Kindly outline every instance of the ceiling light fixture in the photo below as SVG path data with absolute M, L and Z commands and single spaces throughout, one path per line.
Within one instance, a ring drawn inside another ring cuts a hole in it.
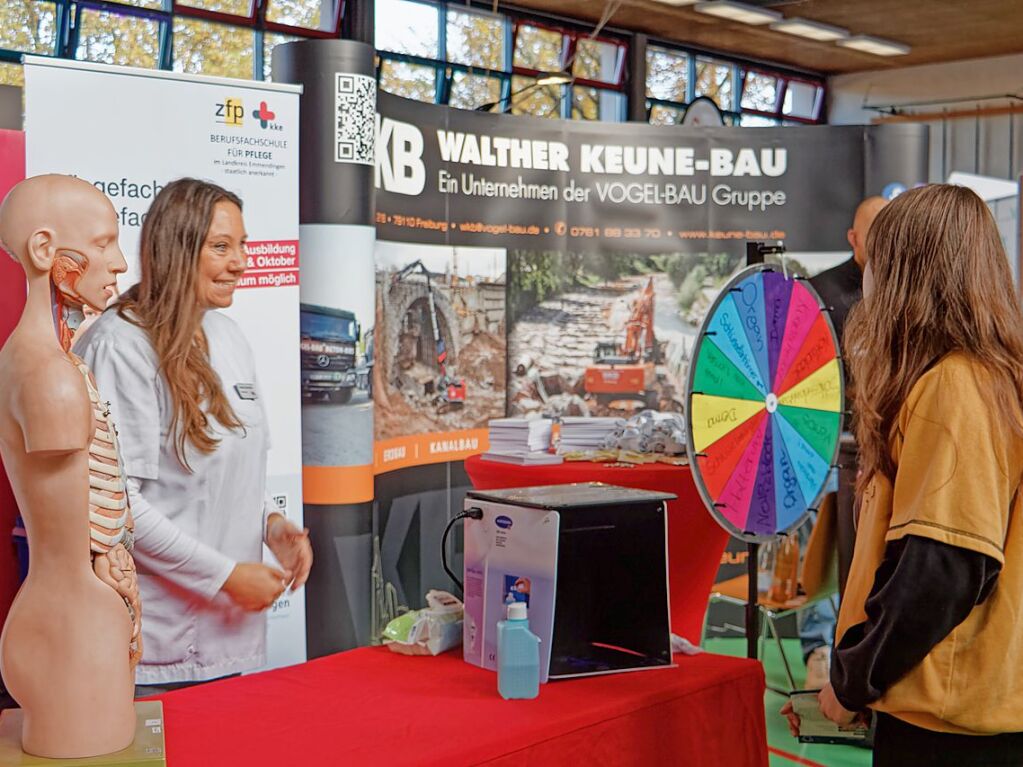
M 684 6 L 692 5 L 698 2 L 698 0 L 654 0 L 657 2 L 667 5 L 679 7 Z
M 855 50 L 880 56 L 895 56 L 908 54 L 911 50 L 909 46 L 892 41 L 867 35 L 857 35 L 848 39 L 837 41 L 838 45 Z
M 793 17 L 776 22 L 769 26 L 772 30 L 821 42 L 831 42 L 845 39 L 850 36 L 849 31 L 843 28 L 797 17 Z
M 715 0 L 711 2 L 699 2 L 693 7 L 697 12 L 751 25 L 763 25 L 782 20 L 782 14 L 755 6 L 731 0 Z

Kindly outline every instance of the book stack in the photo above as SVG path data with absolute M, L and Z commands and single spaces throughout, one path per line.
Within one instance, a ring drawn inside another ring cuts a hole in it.
M 503 418 L 491 420 L 489 424 L 489 450 L 482 456 L 484 460 L 488 460 L 529 465 L 561 463 L 561 457 L 548 451 L 551 441 L 552 421 L 547 419 Z
M 606 439 L 624 424 L 624 419 L 609 417 L 564 417 L 561 422 L 560 437 L 558 452 L 562 454 L 569 453 L 597 451 L 606 449 Z

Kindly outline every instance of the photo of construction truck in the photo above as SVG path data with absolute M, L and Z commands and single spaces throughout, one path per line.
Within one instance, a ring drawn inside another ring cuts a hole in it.
M 360 327 L 353 313 L 349 311 L 302 303 L 300 307 L 301 390 L 303 401 L 345 404 L 351 400 L 356 383 L 356 345 L 360 339 Z

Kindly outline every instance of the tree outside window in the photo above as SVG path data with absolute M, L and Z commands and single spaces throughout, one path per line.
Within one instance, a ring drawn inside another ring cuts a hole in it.
M 380 88 L 393 94 L 420 101 L 434 103 L 436 93 L 436 70 L 432 67 L 391 60 L 382 60 L 379 80 Z
M 683 103 L 687 102 L 687 90 L 689 75 L 689 61 L 687 55 L 649 45 L 646 52 L 647 68 L 647 82 L 646 91 L 648 97 Z
M 696 82 L 695 87 L 697 96 L 705 96 L 713 100 L 722 110 L 731 111 L 733 107 L 732 102 L 733 86 L 731 65 L 697 57 L 696 66 Z
M 179 16 L 174 21 L 174 70 L 180 72 L 213 75 L 246 79 L 253 79 L 254 31 L 248 28 L 227 26 Z
M 79 43 L 75 58 L 96 62 L 117 65 L 156 68 L 159 62 L 159 31 L 160 23 L 150 19 L 78 8 Z
M 0 48 L 29 53 L 54 55 L 57 31 L 55 3 L 32 0 L 3 0 L 0 4 Z

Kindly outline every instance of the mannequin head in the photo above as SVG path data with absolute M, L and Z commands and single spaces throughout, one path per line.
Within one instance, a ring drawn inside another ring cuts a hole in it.
M 117 275 L 124 272 L 127 266 L 118 242 L 118 221 L 114 208 L 104 194 L 90 184 L 74 177 L 59 175 L 44 175 L 27 179 L 14 187 L 0 206 L 0 245 L 24 267 L 31 285 L 41 279 L 51 280 L 59 302 L 78 311 L 85 305 L 101 312 L 115 293 Z

